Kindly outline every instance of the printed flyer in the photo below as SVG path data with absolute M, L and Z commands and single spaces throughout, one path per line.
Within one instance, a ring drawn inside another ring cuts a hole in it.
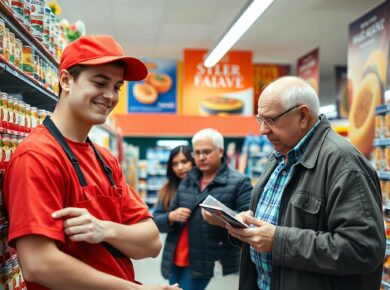
M 205 116 L 210 115 L 253 115 L 253 80 L 252 53 L 248 51 L 231 51 L 227 53 L 221 61 L 211 68 L 206 68 L 203 63 L 208 51 L 203 49 L 186 49 L 184 52 L 184 79 L 183 88 L 182 113 L 185 115 L 201 115 Z
M 386 86 L 388 64 L 389 42 L 389 29 L 390 1 L 386 1 L 367 13 L 349 25 L 348 62 L 348 84 L 349 110 L 349 136 L 350 140 L 365 156 L 369 158 L 372 151 L 372 145 L 375 133 L 375 107 L 383 103 L 384 93 Z
M 128 113 L 176 113 L 176 80 L 177 76 L 176 72 L 177 68 L 177 60 L 148 59 L 142 59 L 148 68 L 149 73 L 143 81 L 137 82 L 128 82 Z

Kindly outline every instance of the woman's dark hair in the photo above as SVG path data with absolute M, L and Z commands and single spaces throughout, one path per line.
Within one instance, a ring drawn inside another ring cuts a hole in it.
M 77 80 L 81 73 L 89 67 L 91 66 L 87 65 L 83 65 L 77 64 L 67 69 L 67 70 L 72 77 L 76 80 Z M 126 67 L 124 62 L 119 60 L 111 63 L 109 64 L 114 64 L 112 65 L 122 68 Z M 62 89 L 60 83 L 59 84 L 59 89 L 58 98 L 59 100 L 61 95 Z
M 193 166 L 195 166 L 195 162 L 192 156 L 192 148 L 189 146 L 178 146 L 171 150 L 167 166 L 167 171 L 166 175 L 168 179 L 167 183 L 159 190 L 158 194 L 159 198 L 162 203 L 164 210 L 168 210 L 170 202 L 173 196 L 176 192 L 178 187 L 181 180 L 173 171 L 173 160 L 180 152 L 183 153 L 186 158 L 191 162 Z

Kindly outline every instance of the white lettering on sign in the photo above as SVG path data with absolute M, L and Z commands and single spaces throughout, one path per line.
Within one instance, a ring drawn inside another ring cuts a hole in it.
M 197 72 L 194 78 L 194 86 L 201 88 L 235 88 L 239 89 L 243 88 L 244 84 L 244 79 L 240 72 L 240 68 L 239 65 L 233 64 L 218 64 L 211 68 L 205 68 L 201 62 L 197 66 Z

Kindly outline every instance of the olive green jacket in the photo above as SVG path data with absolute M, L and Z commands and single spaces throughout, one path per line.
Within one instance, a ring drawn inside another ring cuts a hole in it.
M 321 116 L 321 122 L 298 164 L 293 166 L 290 180 L 285 187 L 281 201 L 278 223 L 276 229 L 272 251 L 272 267 L 271 290 L 379 290 L 385 249 L 385 236 L 379 179 L 373 167 L 347 140 L 333 131 L 327 119 Z M 249 246 L 244 244 L 242 250 L 239 290 L 257 289 L 257 273 L 254 265 L 250 259 Z M 255 211 L 263 189 L 277 165 L 275 158 L 271 156 L 264 173 L 253 190 L 250 209 Z

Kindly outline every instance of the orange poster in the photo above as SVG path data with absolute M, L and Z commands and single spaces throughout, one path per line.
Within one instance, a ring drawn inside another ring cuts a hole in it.
M 319 49 L 317 48 L 298 59 L 297 66 L 297 71 L 298 76 L 304 79 L 314 88 L 318 95 L 319 91 Z
M 203 64 L 204 60 L 208 52 L 207 50 L 193 49 L 186 49 L 184 52 L 184 75 L 182 109 L 183 115 L 229 115 L 233 114 L 252 115 L 253 111 L 253 78 L 252 55 L 251 51 L 232 51 L 226 54 L 224 58 L 212 68 L 206 68 Z
M 268 64 L 254 64 L 254 114 L 257 114 L 257 105 L 259 97 L 262 92 L 264 87 L 274 80 L 283 76 L 290 75 L 290 65 Z
M 348 64 L 348 96 L 350 104 L 349 109 L 349 137 L 351 142 L 368 158 L 372 150 L 372 144 L 375 134 L 375 107 L 383 103 L 384 95 L 384 88 L 386 88 L 387 73 L 388 65 L 390 12 L 390 1 L 386 1 L 367 13 L 349 25 Z

